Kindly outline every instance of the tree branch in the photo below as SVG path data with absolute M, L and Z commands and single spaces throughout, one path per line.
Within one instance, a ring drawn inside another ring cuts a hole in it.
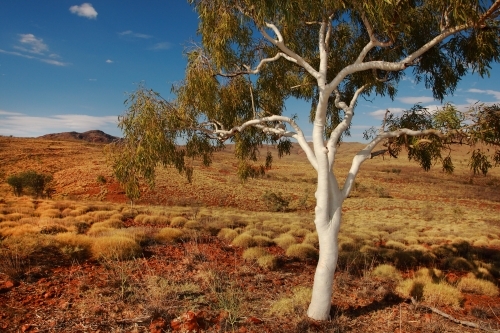
M 348 175 L 346 179 L 343 188 L 342 193 L 344 200 L 348 196 L 351 190 L 354 183 L 355 178 L 359 170 L 360 166 L 365 160 L 370 159 L 372 155 L 371 153 L 375 146 L 383 140 L 387 138 L 398 137 L 402 135 L 415 136 L 419 136 L 433 134 L 442 137 L 444 136 L 440 131 L 432 129 L 420 131 L 412 130 L 404 128 L 389 132 L 385 132 L 378 135 L 363 149 L 355 155 L 350 169 Z
M 309 161 L 317 171 L 317 161 L 313 151 L 308 144 L 302 131 L 295 121 L 289 117 L 274 115 L 257 119 L 253 119 L 246 122 L 239 126 L 235 126 L 227 131 L 222 124 L 216 121 L 201 123 L 197 129 L 213 138 L 221 141 L 225 141 L 233 136 L 249 127 L 255 127 L 259 129 L 264 133 L 277 135 L 281 137 L 290 137 L 296 140 L 304 151 Z M 280 126 L 270 127 L 265 124 L 269 122 L 275 122 L 277 121 L 287 123 L 296 131 L 287 131 L 285 126 Z
M 500 331 L 498 330 L 494 330 L 487 328 L 481 326 L 481 325 L 468 321 L 464 321 L 457 319 L 452 316 L 441 311 L 433 307 L 420 304 L 414 299 L 416 298 L 411 297 L 411 301 L 412 303 L 416 308 L 421 307 L 429 310 L 437 314 L 458 324 L 483 330 L 487 332 L 494 333 L 500 333 Z
M 320 75 L 318 71 L 317 71 L 308 63 L 301 57 L 287 47 L 284 43 L 283 38 L 279 30 L 275 25 L 270 23 L 266 23 L 267 27 L 273 30 L 279 40 L 274 39 L 263 29 L 260 30 L 263 36 L 270 42 L 277 47 L 285 54 L 281 55 L 286 59 L 297 64 L 307 70 L 311 75 L 317 79 L 319 79 Z

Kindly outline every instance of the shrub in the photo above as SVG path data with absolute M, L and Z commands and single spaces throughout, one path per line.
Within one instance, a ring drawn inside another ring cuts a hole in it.
M 490 296 L 495 297 L 499 295 L 499 290 L 497 286 L 493 283 L 489 281 L 478 279 L 472 276 L 466 276 L 460 280 L 457 286 L 458 290 L 464 292 Z
M 311 232 L 310 231 L 310 230 L 303 228 L 300 228 L 292 230 L 290 232 L 293 236 L 300 237 L 304 237 Z
M 52 235 L 60 233 L 64 233 L 68 232 L 68 229 L 60 225 L 56 224 L 50 224 L 42 227 L 40 231 L 41 234 L 52 234 Z
M 16 175 L 12 175 L 7 178 L 7 182 L 13 189 L 14 194 L 18 196 L 22 195 L 24 188 L 29 188 L 31 192 L 36 198 L 43 197 L 47 195 L 49 198 L 52 191 L 50 184 L 53 180 L 53 176 L 49 174 L 40 174 L 32 170 L 28 170 Z
M 252 247 L 256 245 L 256 243 L 252 236 L 248 234 L 244 233 L 243 233 L 234 238 L 233 241 L 230 243 L 234 246 L 245 248 L 247 248 Z
M 458 271 L 471 271 L 474 269 L 474 265 L 462 257 L 450 257 L 445 260 L 443 264 L 445 268 Z
M 289 203 L 290 201 L 288 198 L 284 197 L 282 193 L 280 192 L 276 193 L 266 190 L 265 194 L 262 197 L 266 205 L 270 211 L 281 212 L 279 211 L 284 212 L 288 210 Z
M 372 271 L 372 275 L 377 277 L 383 280 L 392 280 L 396 281 L 401 279 L 402 278 L 400 273 L 394 266 L 386 264 L 383 264 L 378 266 Z
M 264 248 L 260 247 L 252 247 L 254 248 L 249 248 L 244 251 L 242 255 L 243 259 L 248 260 L 255 260 L 265 255 L 269 254 Z
M 258 265 L 264 269 L 273 270 L 277 267 L 278 263 L 278 261 L 276 257 L 274 255 L 270 254 L 267 254 L 263 256 L 258 258 L 257 261 Z
M 18 197 L 22 195 L 24 186 L 24 184 L 23 180 L 20 176 L 16 175 L 12 175 L 7 178 L 7 184 L 11 186 L 14 193 L 14 195 Z
M 316 259 L 318 256 L 318 250 L 313 246 L 309 244 L 292 244 L 286 251 L 286 255 L 295 258 L 302 260 L 312 259 Z
M 166 227 L 168 228 L 162 228 L 155 237 L 158 241 L 170 243 L 175 242 L 180 240 L 184 234 L 184 233 L 181 229 Z
M 142 251 L 141 247 L 133 240 L 127 237 L 121 236 L 113 235 L 111 236 L 100 237 L 95 239 L 92 245 L 92 253 L 93 257 L 97 259 L 114 260 L 121 260 L 130 259 L 136 257 L 140 255 Z
M 267 236 L 263 236 L 259 235 L 258 236 L 254 236 L 253 238 L 257 245 L 257 246 L 266 247 L 270 246 L 274 244 L 274 241 L 268 237 Z
M 290 234 L 283 234 L 278 237 L 274 239 L 274 241 L 277 245 L 285 250 L 289 248 L 292 245 L 296 244 L 297 242 L 295 238 L 295 237 Z
M 184 227 L 184 226 L 188 220 L 182 216 L 172 217 L 170 225 L 173 227 Z

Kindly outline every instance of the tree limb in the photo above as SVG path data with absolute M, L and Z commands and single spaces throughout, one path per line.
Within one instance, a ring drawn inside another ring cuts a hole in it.
M 487 332 L 496 333 L 500 333 L 500 331 L 498 330 L 494 330 L 487 328 L 481 326 L 481 325 L 468 321 L 464 321 L 457 319 L 452 316 L 441 311 L 433 307 L 424 305 L 421 304 L 416 301 L 415 298 L 411 297 L 411 301 L 414 306 L 418 308 L 419 307 L 427 309 L 437 314 L 458 324 L 466 326 L 483 330 Z
M 277 47 L 285 54 L 281 55 L 288 60 L 297 64 L 302 67 L 310 73 L 315 78 L 319 79 L 320 75 L 318 71 L 317 71 L 308 63 L 301 57 L 287 47 L 284 43 L 283 38 L 278 28 L 274 24 L 270 23 L 266 23 L 267 27 L 273 30 L 279 40 L 276 40 L 273 38 L 263 29 L 260 30 L 263 36 L 270 42 Z

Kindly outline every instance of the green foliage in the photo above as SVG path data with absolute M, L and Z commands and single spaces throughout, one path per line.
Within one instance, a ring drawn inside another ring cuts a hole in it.
M 267 190 L 266 191 L 262 197 L 266 205 L 270 211 L 280 212 L 284 212 L 288 210 L 288 207 L 290 202 L 289 198 L 287 198 L 280 192 L 277 193 Z
M 49 174 L 44 174 L 38 173 L 32 170 L 28 170 L 18 174 L 12 175 L 7 178 L 7 182 L 12 188 L 15 195 L 18 196 L 22 195 L 25 188 L 29 189 L 30 194 L 37 198 L 46 196 L 49 197 L 53 191 L 51 184 L 53 176 Z
M 152 188 L 155 183 L 156 167 L 160 165 L 164 167 L 172 166 L 185 175 L 190 182 L 192 178 L 193 169 L 187 160 L 200 157 L 204 165 L 210 165 L 213 151 L 220 147 L 220 143 L 213 140 L 202 131 L 194 130 L 197 126 L 196 113 L 180 112 L 175 105 L 163 99 L 159 94 L 140 85 L 136 91 L 130 94 L 125 102 L 128 108 L 124 115 L 119 117 L 119 128 L 123 131 L 124 139 L 111 144 L 107 146 L 108 161 L 112 168 L 115 176 L 123 187 L 127 196 L 133 200 L 140 197 L 140 185 L 142 180 Z M 185 146 L 179 146 L 179 140 L 184 140 Z

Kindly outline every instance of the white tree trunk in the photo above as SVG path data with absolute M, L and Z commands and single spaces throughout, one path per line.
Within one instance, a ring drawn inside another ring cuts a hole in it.
M 320 251 L 319 258 L 315 274 L 311 302 L 308 309 L 307 314 L 310 318 L 317 320 L 327 320 L 330 316 L 331 301 L 333 290 L 333 282 L 338 256 L 338 235 L 341 221 L 342 205 L 343 200 L 339 191 L 336 183 L 333 178 L 333 174 L 330 170 L 329 185 L 330 188 L 320 190 L 320 185 L 316 194 L 319 203 L 321 197 L 329 197 L 328 204 L 326 207 L 317 206 L 316 209 L 315 223 L 318 234 Z M 335 190 L 331 191 L 332 187 Z

